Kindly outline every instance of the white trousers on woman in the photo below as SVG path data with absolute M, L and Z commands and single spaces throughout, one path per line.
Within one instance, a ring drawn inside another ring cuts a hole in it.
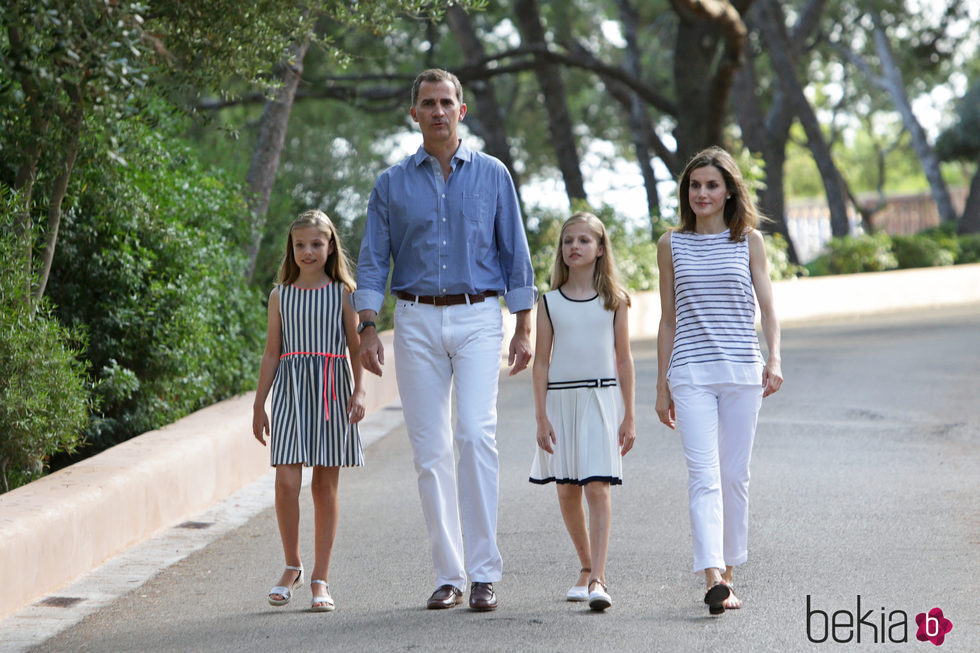
M 409 438 L 412 445 L 422 507 L 428 531 L 433 562 L 438 578 L 436 588 L 447 583 L 465 591 L 467 581 L 498 582 L 502 574 L 502 562 L 496 542 L 498 492 L 498 455 L 495 442 L 496 406 L 503 336 L 500 304 L 494 297 L 483 302 L 441 307 L 401 300 L 396 303 L 394 338 L 397 383 Z M 457 418 L 453 429 L 450 398 L 455 389 Z M 454 454 L 454 442 L 458 451 L 458 463 Z
M 681 434 L 688 470 L 689 507 L 694 557 L 694 571 L 702 574 L 706 568 L 724 568 L 745 563 L 747 555 L 749 462 L 763 390 L 762 386 L 730 383 L 704 385 L 678 384 L 671 383 L 670 388 L 675 410 L 677 426 Z

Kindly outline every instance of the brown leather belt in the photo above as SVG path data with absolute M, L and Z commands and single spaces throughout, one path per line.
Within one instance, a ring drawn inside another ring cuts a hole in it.
M 460 294 L 437 296 L 419 296 L 403 291 L 397 291 L 396 296 L 402 300 L 409 301 L 437 306 L 446 306 L 470 303 L 470 304 L 483 302 L 488 297 L 494 297 L 498 296 L 497 291 L 486 291 L 482 293 L 469 295 L 464 293 Z

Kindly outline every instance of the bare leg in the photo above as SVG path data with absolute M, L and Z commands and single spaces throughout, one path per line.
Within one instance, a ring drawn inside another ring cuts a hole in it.
M 589 535 L 586 523 L 585 509 L 582 498 L 582 487 L 575 484 L 557 484 L 557 491 L 560 508 L 565 525 L 578 555 L 581 568 L 585 570 L 591 570 L 592 560 Z M 581 571 L 575 586 L 587 586 L 591 571 Z
M 311 488 L 314 507 L 315 561 L 310 580 L 328 580 L 330 558 L 338 524 L 338 493 L 339 467 L 314 466 Z M 322 596 L 328 593 L 324 585 L 318 583 L 310 585 L 314 596 Z
M 592 553 L 592 578 L 600 580 L 605 584 L 605 569 L 611 526 L 611 506 L 610 487 L 608 482 L 594 481 L 585 486 L 584 491 L 589 507 L 589 536 Z
M 742 607 L 742 601 L 736 597 L 733 587 L 733 566 L 727 566 L 725 571 L 721 575 L 722 582 L 723 582 L 730 586 L 731 590 L 729 597 L 724 602 L 724 607 L 727 609 L 738 609 Z
M 286 563 L 291 566 L 301 566 L 299 539 L 299 524 L 300 520 L 299 497 L 302 481 L 302 464 L 276 465 L 275 494 L 276 515 Z M 300 572 L 286 569 L 277 584 L 290 588 Z M 281 600 L 286 598 L 278 594 L 271 594 L 270 599 Z
M 720 582 L 722 581 L 721 569 L 710 567 L 704 570 L 706 583 L 706 589 L 709 589 Z

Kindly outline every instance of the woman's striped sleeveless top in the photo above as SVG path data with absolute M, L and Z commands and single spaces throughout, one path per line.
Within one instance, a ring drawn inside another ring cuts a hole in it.
M 703 234 L 676 231 L 669 234 L 674 272 L 674 287 L 676 314 L 676 327 L 668 377 L 673 378 L 679 370 L 683 370 L 685 378 L 695 383 L 761 383 L 762 358 L 755 326 L 755 300 L 751 276 L 748 238 L 732 243 L 728 229 L 718 234 Z

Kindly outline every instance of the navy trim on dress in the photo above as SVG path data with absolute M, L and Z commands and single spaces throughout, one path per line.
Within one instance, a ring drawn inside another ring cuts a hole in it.
M 607 482 L 611 485 L 622 485 L 622 478 L 607 476 L 592 476 L 582 480 L 572 479 L 557 479 L 553 476 L 546 479 L 537 479 L 529 477 L 529 482 L 542 485 L 554 482 L 558 484 L 569 484 L 583 486 L 591 482 Z
M 549 382 L 547 386 L 547 390 L 562 390 L 580 388 L 598 388 L 613 387 L 617 386 L 617 378 L 601 378 L 599 379 L 588 379 L 568 381 L 563 381 Z

